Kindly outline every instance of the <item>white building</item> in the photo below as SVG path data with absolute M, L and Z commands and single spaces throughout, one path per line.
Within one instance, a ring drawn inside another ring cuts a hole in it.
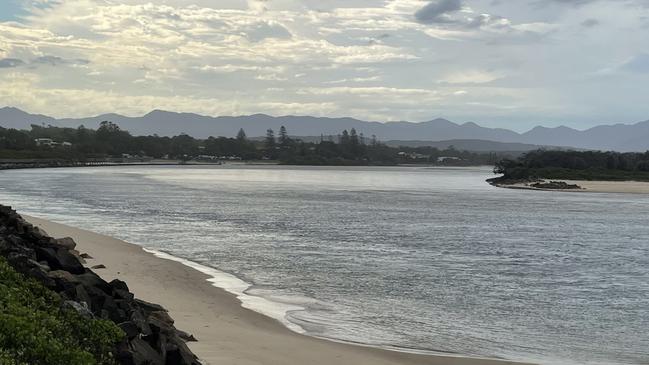
M 55 142 L 51 139 L 47 138 L 39 138 L 34 140 L 37 146 L 52 146 L 54 143 Z

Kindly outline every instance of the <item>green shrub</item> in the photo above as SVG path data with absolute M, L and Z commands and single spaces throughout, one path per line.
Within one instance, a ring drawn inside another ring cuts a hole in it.
M 39 283 L 16 272 L 9 266 L 4 258 L 0 258 L 0 365 L 59 365 L 114 364 L 112 351 L 125 334 L 113 323 L 108 321 L 84 318 L 74 311 L 61 309 L 62 300 L 60 296 Z

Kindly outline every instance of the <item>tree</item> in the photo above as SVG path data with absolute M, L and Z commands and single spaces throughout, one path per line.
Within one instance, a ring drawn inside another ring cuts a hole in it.
M 245 132 L 242 127 L 238 132 L 236 138 L 239 142 L 242 142 L 247 140 L 247 137 Z
M 350 137 L 349 132 L 345 129 L 342 133 L 341 137 L 340 138 L 340 144 L 344 146 L 346 146 L 350 144 Z
M 350 144 L 353 146 L 358 146 L 360 143 L 359 138 L 355 129 L 356 128 L 352 128 L 350 132 Z
M 268 157 L 273 158 L 275 157 L 276 142 L 274 132 L 272 129 L 268 129 L 266 134 L 265 145 L 266 152 Z
M 287 133 L 285 126 L 281 126 L 280 131 L 279 137 L 279 141 L 281 146 L 284 147 L 288 146 L 290 140 Z

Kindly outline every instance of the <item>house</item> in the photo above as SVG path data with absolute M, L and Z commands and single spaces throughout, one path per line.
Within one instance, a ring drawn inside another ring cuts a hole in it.
M 55 143 L 54 142 L 52 139 L 48 138 L 39 138 L 35 139 L 36 146 L 51 146 Z
M 462 160 L 461 158 L 457 157 L 448 157 L 444 156 L 446 157 L 439 157 L 437 158 L 437 162 L 444 163 L 442 162 L 451 161 L 458 161 Z

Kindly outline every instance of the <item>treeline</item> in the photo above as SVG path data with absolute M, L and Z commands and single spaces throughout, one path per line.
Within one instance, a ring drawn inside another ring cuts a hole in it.
M 503 174 L 503 179 L 517 180 L 530 179 L 563 179 L 586 180 L 649 180 L 649 151 L 642 153 L 627 153 L 592 151 L 553 151 L 540 150 L 527 153 L 515 160 L 509 159 L 504 159 L 495 164 L 494 173 Z
M 222 137 L 210 137 L 206 139 L 197 139 L 185 134 L 171 137 L 153 135 L 149 136 L 133 136 L 112 122 L 105 121 L 95 130 L 83 127 L 71 128 L 33 125 L 30 131 L 0 128 L 0 159 L 49 159 L 53 158 L 71 160 L 98 159 L 112 157 L 212 161 L 227 159 L 246 160 L 271 160 L 286 164 L 321 165 L 392 165 L 404 163 L 413 163 L 451 165 L 470 165 L 493 164 L 504 156 L 459 151 L 453 148 L 442 150 L 431 147 L 390 147 L 382 143 L 374 136 L 367 138 L 354 129 L 342 131 L 338 136 L 322 136 L 319 141 L 309 142 L 290 137 L 285 127 L 281 127 L 276 135 L 273 129 L 268 129 L 266 137 L 250 139 L 242 128 L 234 138 Z

